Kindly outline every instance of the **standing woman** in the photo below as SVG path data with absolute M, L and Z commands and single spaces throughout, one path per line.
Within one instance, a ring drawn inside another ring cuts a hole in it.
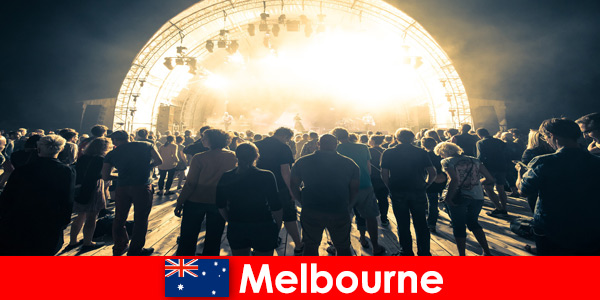
M 187 179 L 180 195 L 174 212 L 176 216 L 182 217 L 179 246 L 175 255 L 180 256 L 195 256 L 198 238 L 204 218 L 206 217 L 206 231 L 203 255 L 208 256 L 219 256 L 221 240 L 225 225 L 225 221 L 219 212 L 216 204 L 216 195 L 217 185 L 222 175 L 235 167 L 237 160 L 234 152 L 226 149 L 232 139 L 226 131 L 218 129 L 209 129 L 203 132 L 201 143 L 210 150 L 195 155 L 192 160 Z
M 238 146 L 235 153 L 238 160 L 238 167 L 223 174 L 217 186 L 216 203 L 223 218 L 228 222 L 227 237 L 234 256 L 249 256 L 252 248 L 257 256 L 272 256 L 277 244 L 278 234 L 282 219 L 282 206 L 279 197 L 275 178 L 272 172 L 256 168 L 255 163 L 259 156 L 257 147 L 250 143 L 244 143 Z
M 185 172 L 187 168 L 187 163 L 188 163 L 185 155 L 183 151 L 185 147 L 183 143 L 184 143 L 184 137 L 182 136 L 177 136 L 175 140 L 178 148 L 178 154 L 179 160 L 175 169 L 175 176 L 174 174 L 175 179 L 178 179 L 178 185 L 177 190 L 181 189 L 183 185 L 183 181 L 185 180 Z
M 445 201 L 448 207 L 458 250 L 460 256 L 465 256 L 466 240 L 466 227 L 472 232 L 483 250 L 484 255 L 489 256 L 491 254 L 484 231 L 478 222 L 478 217 L 483 205 L 484 199 L 482 184 L 480 180 L 480 174 L 490 183 L 493 183 L 494 179 L 486 168 L 478 159 L 468 156 L 462 154 L 463 150 L 456 144 L 449 142 L 442 142 L 436 146 L 434 150 L 435 154 L 443 158 L 441 162 L 442 167 L 449 179 Z
M 177 165 L 180 159 L 179 154 L 179 147 L 174 143 L 175 137 L 171 135 L 166 137 L 166 141 L 164 145 L 160 147 L 158 151 L 163 160 L 162 164 L 158 166 L 159 172 L 160 177 L 158 183 L 158 196 L 175 194 L 170 189 L 172 185 Z M 165 185 L 165 177 L 167 177 L 166 187 Z M 163 190 L 165 187 L 166 193 Z
M 82 155 L 75 166 L 76 174 L 76 184 L 80 186 L 79 191 L 74 200 L 73 211 L 77 216 L 71 224 L 70 241 L 64 251 L 70 250 L 82 244 L 81 251 L 83 252 L 88 251 L 102 247 L 105 243 L 93 243 L 92 240 L 96 225 L 96 219 L 100 210 L 106 208 L 106 191 L 101 173 L 104 157 L 113 147 L 111 140 L 104 137 L 99 137 L 92 140 L 85 148 Z M 78 242 L 77 237 L 83 226 L 83 240 Z
M 377 200 L 380 213 L 381 226 L 389 226 L 389 221 L 387 217 L 389 208 L 389 201 L 388 199 L 389 191 L 381 178 L 381 156 L 385 150 L 380 146 L 383 144 L 385 136 L 381 135 L 372 135 L 369 140 L 369 149 L 371 156 L 370 165 L 371 169 L 370 176 L 374 191 Z

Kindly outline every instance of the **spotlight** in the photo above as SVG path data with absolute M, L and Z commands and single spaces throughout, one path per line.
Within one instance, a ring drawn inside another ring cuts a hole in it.
M 226 48 L 227 44 L 226 40 L 221 39 L 219 40 L 218 40 L 217 44 L 218 48 Z
M 232 54 L 236 53 L 239 47 L 237 40 L 233 40 L 229 45 L 227 48 L 227 51 L 231 54 Z
M 416 57 L 415 60 L 414 67 L 413 65 L 414 69 L 418 69 L 419 67 L 423 65 L 422 57 Z
M 260 23 L 262 24 L 259 24 L 259 31 L 261 32 L 265 32 L 269 30 L 268 24 L 264 23 Z
M 306 15 L 301 15 L 300 18 L 302 24 L 304 25 L 308 23 L 308 19 Z
M 295 32 L 299 30 L 299 21 L 287 21 L 287 30 L 291 32 Z
M 255 34 L 255 25 L 253 24 L 249 24 L 248 27 L 248 32 L 250 36 L 254 36 Z
M 184 65 L 184 61 L 185 62 L 183 58 L 179 58 L 179 57 L 175 59 L 176 65 Z
M 280 31 L 280 28 L 278 24 L 274 24 L 272 28 L 272 32 L 275 37 L 277 37 Z
M 278 21 L 279 24 L 285 24 L 286 20 L 286 16 L 287 15 L 283 14 L 279 16 Z
M 261 14 L 260 16 L 262 21 L 266 21 L 269 16 L 269 14 L 265 13 L 261 13 Z
M 189 58 L 187 62 L 187 64 L 189 67 L 189 73 L 195 75 L 196 73 L 196 59 L 194 58 Z
M 305 35 L 307 38 L 310 37 L 313 32 L 312 26 L 309 21 L 305 26 Z
M 220 30 L 220 36 L 224 36 L 228 34 L 229 32 L 229 30 L 226 30 L 222 29 L 224 30 Z
M 212 53 L 214 48 L 214 44 L 212 40 L 208 40 L 206 43 L 206 49 L 211 53 Z
M 266 34 L 264 38 L 263 43 L 266 48 L 271 48 L 270 34 Z
M 172 64 L 172 59 L 170 58 L 165 58 L 164 64 L 169 70 L 173 70 L 174 68 Z
M 187 51 L 187 48 L 182 46 L 178 46 L 180 47 L 177 47 L 177 53 L 183 55 L 184 57 Z

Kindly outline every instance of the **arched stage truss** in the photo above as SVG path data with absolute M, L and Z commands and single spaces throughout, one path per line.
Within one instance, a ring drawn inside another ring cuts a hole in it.
M 268 1 L 242 0 L 236 1 L 206 0 L 193 5 L 163 25 L 136 56 L 124 80 L 117 97 L 113 129 L 133 130 L 142 127 L 156 129 L 158 111 L 161 106 L 170 105 L 178 107 L 176 119 L 189 128 L 199 128 L 197 121 L 198 111 L 204 109 L 201 103 L 208 95 L 203 85 L 189 86 L 194 82 L 205 80 L 211 65 L 218 64 L 220 59 L 226 60 L 225 55 L 217 53 L 216 44 L 214 53 L 207 51 L 206 40 L 218 40 L 222 29 L 229 30 L 228 39 L 239 41 L 240 47 L 239 52 L 256 52 L 261 43 L 252 40 L 262 40 L 258 28 L 262 13 L 267 13 L 276 24 L 278 16 L 285 14 L 289 20 L 305 15 L 316 20 L 318 14 L 326 15 L 327 26 L 351 27 L 359 31 L 363 27 L 374 28 L 386 34 L 391 40 L 382 41 L 382 47 L 389 43 L 403 47 L 409 44 L 411 53 L 419 57 L 419 68 L 413 71 L 422 92 L 418 104 L 428 106 L 431 126 L 442 128 L 455 127 L 462 123 L 472 123 L 470 108 L 465 88 L 449 57 L 426 30 L 412 18 L 393 6 L 381 0 L 328 0 L 322 1 L 302 0 Z M 195 75 L 176 69 L 168 69 L 163 63 L 167 57 L 176 57 L 179 45 L 188 48 L 186 56 L 196 58 L 199 72 Z M 248 28 L 249 24 L 257 24 L 256 36 L 250 36 Z M 377 76 L 377 74 L 355 74 L 359 76 Z M 284 35 L 285 27 L 280 35 Z M 356 41 L 357 46 L 362 41 Z

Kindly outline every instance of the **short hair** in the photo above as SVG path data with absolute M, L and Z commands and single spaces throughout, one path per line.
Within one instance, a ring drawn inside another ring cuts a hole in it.
M 182 136 L 178 136 L 175 138 L 175 142 L 178 144 L 184 141 L 184 137 Z
M 98 124 L 98 125 L 93 126 L 90 131 L 94 137 L 100 137 L 102 136 L 107 132 L 108 128 L 107 126 Z
M 461 132 L 469 132 L 472 128 L 470 124 L 465 124 L 467 123 L 463 124 L 462 124 L 461 128 Z
M 251 130 L 247 130 L 245 133 L 248 138 L 250 138 L 254 137 L 255 133 Z
M 354 143 L 358 142 L 359 138 L 357 134 L 353 133 L 351 135 L 350 133 L 348 140 L 353 143 Z
M 391 136 L 393 135 L 386 135 L 384 139 L 385 141 L 389 143 L 390 142 L 392 142 L 393 137 Z
M 554 118 L 543 121 L 539 128 L 539 132 L 543 135 L 548 136 L 546 135 L 551 134 L 556 137 L 559 137 L 571 140 L 576 140 L 582 137 L 582 133 L 578 125 L 573 121 L 567 119 L 561 118 Z
M 96 156 L 104 156 L 111 150 L 112 144 L 111 140 L 109 138 L 103 137 L 98 137 L 94 139 L 85 147 L 85 148 L 83 152 L 85 155 Z
M 382 135 L 372 135 L 369 140 L 370 140 L 371 143 L 376 146 L 379 146 L 383 144 L 384 140 L 385 137 Z
M 147 138 L 149 133 L 147 129 L 143 128 L 142 128 L 137 131 L 137 136 L 141 137 L 139 138 L 143 138 L 146 139 Z
M 224 130 L 218 129 L 209 129 L 205 131 L 204 130 L 203 136 L 209 140 L 211 149 L 222 149 L 226 147 L 230 144 L 231 140 L 231 136 L 226 132 Z
M 185 130 L 184 135 L 187 136 L 191 136 L 192 132 L 191 130 Z
M 337 138 L 339 140 L 346 140 L 349 138 L 349 134 L 348 130 L 342 127 L 335 127 L 331 132 L 331 134 Z
M 59 135 L 65 139 L 67 141 L 68 141 L 77 136 L 78 134 L 74 129 L 68 128 L 64 128 L 66 129 L 62 129 L 59 131 Z
M 334 135 L 330 134 L 325 134 L 320 137 L 319 142 L 319 147 L 320 149 L 335 150 L 337 146 L 338 140 Z
M 503 132 L 501 135 L 501 140 L 506 141 L 510 141 L 510 142 L 514 141 L 514 137 L 512 133 L 508 132 Z
M 118 130 L 110 134 L 109 137 L 112 141 L 118 141 L 125 142 L 129 141 L 129 135 L 126 131 L 122 130 Z
M 260 134 L 254 134 L 253 136 L 253 140 L 255 141 L 259 141 L 262 140 L 263 136 Z
M 413 142 L 415 137 L 415 135 L 413 131 L 409 129 L 405 128 L 399 128 L 395 133 L 396 140 L 404 144 L 409 144 Z
M 369 136 L 367 134 L 364 134 L 360 135 L 360 142 L 364 144 L 367 144 L 369 140 Z
M 165 146 L 171 144 L 173 144 L 174 140 L 175 142 L 175 137 L 171 135 L 169 135 L 166 137 L 166 141 Z
M 29 137 L 25 143 L 24 146 L 25 149 L 36 149 L 37 147 L 37 143 L 41 138 L 42 137 L 38 135 L 34 135 L 30 137 Z
M 477 135 L 481 136 L 482 137 L 486 137 L 490 136 L 490 134 L 488 130 L 484 128 L 478 128 L 476 131 Z
M 600 129 L 600 128 L 594 128 L 599 126 L 600 124 L 600 113 L 596 112 L 595 113 L 591 113 L 584 116 L 580 118 L 575 121 L 577 124 L 582 124 L 586 126 L 593 127 L 595 127 L 592 129 Z
M 462 148 L 456 144 L 449 142 L 443 142 L 434 147 L 434 153 L 439 156 L 444 158 L 453 156 L 460 155 L 464 152 Z
M 53 135 L 48 135 L 41 137 L 37 143 L 38 149 L 42 152 L 48 154 L 59 154 L 64 148 L 65 143 L 66 145 L 66 141 L 62 136 L 51 134 Z
M 458 129 L 454 128 L 451 128 L 447 130 L 448 134 L 450 134 L 452 136 L 457 135 L 459 133 Z
M 204 125 L 206 126 L 203 126 L 199 129 L 199 133 L 200 135 L 204 133 L 207 130 L 212 128 L 212 127 L 208 125 Z
M 508 132 L 512 133 L 515 138 L 517 138 L 521 136 L 521 130 L 520 130 L 517 128 L 510 128 L 512 129 L 508 129 Z
M 294 134 L 293 130 L 287 127 L 278 127 L 272 135 L 282 137 L 288 139 L 293 138 Z
M 238 160 L 238 165 L 250 165 L 252 164 L 258 159 L 259 155 L 259 151 L 257 147 L 252 143 L 248 142 L 244 142 L 237 146 L 235 153 Z
M 319 137 L 318 133 L 314 131 L 310 131 L 308 135 L 309 135 L 310 138 L 314 139 L 318 139 Z
M 437 144 L 437 141 L 433 138 L 429 137 L 425 137 L 421 139 L 421 143 L 422 147 L 428 150 L 433 150 Z
M 305 133 L 302 135 L 302 139 L 306 140 L 307 139 L 309 138 L 309 134 Z M 317 137 L 318 139 L 318 134 Z

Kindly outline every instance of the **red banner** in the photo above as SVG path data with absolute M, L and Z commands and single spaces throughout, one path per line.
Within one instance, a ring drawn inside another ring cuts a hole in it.
M 574 257 L 570 258 L 546 257 L 330 257 L 217 257 L 229 260 L 229 298 L 236 299 L 289 299 L 293 298 L 308 299 L 341 296 L 345 299 L 371 297 L 394 299 L 398 297 L 449 299 L 453 298 L 516 299 L 535 299 L 546 296 L 553 299 L 597 296 L 591 288 L 596 286 L 598 276 L 595 269 L 600 265 L 600 257 Z M 165 257 L 1 257 L 3 273 L 2 283 L 2 299 L 62 298 L 68 299 L 165 299 Z

